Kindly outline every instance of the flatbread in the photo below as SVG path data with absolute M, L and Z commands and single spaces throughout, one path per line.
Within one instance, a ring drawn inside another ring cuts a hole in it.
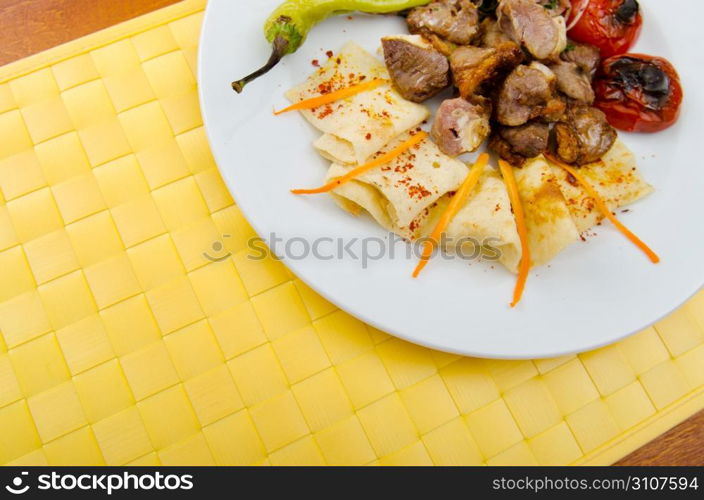
M 623 142 L 617 140 L 611 150 L 599 161 L 579 167 L 579 171 L 606 202 L 611 211 L 634 202 L 650 194 L 654 190 L 642 177 L 636 166 L 636 158 Z M 559 187 L 566 199 L 570 211 L 579 232 L 582 233 L 600 222 L 604 217 L 596 207 L 593 201 L 573 177 L 557 165 L 552 165 Z
M 393 231 L 403 233 L 404 237 L 411 234 L 401 228 L 409 228 L 425 209 L 437 202 L 443 195 L 458 188 L 466 177 L 468 170 L 463 162 L 444 155 L 430 139 L 426 138 L 422 141 L 387 164 L 376 168 L 335 189 L 332 193 L 339 203 L 342 198 L 367 211 L 384 227 Z M 344 175 L 353 167 L 333 163 L 328 172 L 327 181 Z M 401 136 L 377 154 L 397 147 L 400 143 L 409 139 L 410 132 Z M 349 210 L 351 205 L 340 203 Z
M 531 253 L 531 263 L 533 267 L 544 265 L 565 248 L 579 239 L 579 232 L 566 202 L 551 166 L 542 155 L 526 162 L 522 168 L 514 170 L 518 188 L 525 214 L 529 245 Z M 513 271 L 517 270 L 509 267 Z
M 448 240 L 445 250 L 451 253 L 457 252 L 460 242 L 463 255 L 476 255 L 475 248 L 478 243 L 486 255 L 492 255 L 513 272 L 517 272 L 522 253 L 520 242 L 506 187 L 499 173 L 492 166 L 487 166 L 465 205 L 452 220 L 445 232 Z M 439 203 L 436 213 L 438 219 L 449 202 L 449 198 L 442 207 Z
M 345 165 L 353 165 L 357 164 L 357 158 L 354 148 L 351 143 L 340 138 L 332 134 L 324 134 L 312 144 L 322 157 L 334 163 Z
M 344 144 L 335 146 L 335 141 L 328 137 L 323 141 L 334 149 L 325 154 L 330 158 L 342 157 L 345 164 L 353 151 L 355 163 L 361 164 L 399 135 L 415 127 L 429 117 L 430 113 L 427 107 L 405 100 L 394 90 L 390 83 L 340 101 L 311 110 L 303 110 L 302 114 L 310 123 L 325 134 L 330 134 Z M 305 82 L 287 92 L 286 95 L 293 103 L 378 78 L 389 79 L 388 73 L 383 63 L 374 56 L 353 42 L 348 42 L 339 54 L 331 58 Z M 345 152 L 339 153 L 340 148 Z

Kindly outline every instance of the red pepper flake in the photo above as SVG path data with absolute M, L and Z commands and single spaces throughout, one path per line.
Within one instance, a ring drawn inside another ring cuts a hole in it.
M 372 135 L 371 133 L 367 133 L 365 137 L 365 139 L 369 141 L 370 140 L 372 139 Z
M 346 17 L 348 18 L 347 19 L 351 21 L 354 20 L 354 17 L 350 15 Z
M 315 59 L 311 61 L 311 64 L 315 67 L 320 67 L 320 63 L 318 59 Z
M 409 170 L 414 168 L 414 164 L 410 162 L 409 162 L 404 165 L 397 165 L 393 170 L 397 173 L 405 173 Z
M 366 81 L 367 76 L 365 75 L 360 75 L 358 79 L 359 79 L 360 82 L 364 81 L 365 79 Z
M 318 116 L 319 119 L 323 119 L 332 114 L 333 112 L 333 108 L 329 105 L 326 106 L 326 107 Z
M 576 187 L 578 186 L 577 179 L 570 173 L 568 173 L 566 179 L 569 184 Z
M 408 186 L 408 193 L 411 198 L 415 198 L 420 199 L 431 195 L 432 193 L 426 189 L 426 188 L 419 184 L 414 184 L 416 185 Z
M 328 58 L 332 58 L 334 54 L 334 52 L 330 50 L 329 49 L 326 53 L 326 54 Z
M 340 57 L 339 56 L 336 60 L 337 65 L 340 65 L 342 61 Z

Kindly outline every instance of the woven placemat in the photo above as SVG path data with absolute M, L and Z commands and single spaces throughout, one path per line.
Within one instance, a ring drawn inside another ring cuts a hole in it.
M 700 294 L 670 318 L 619 344 L 585 354 L 540 361 L 492 361 L 463 358 L 411 345 L 371 328 L 321 299 L 277 261 L 255 262 L 247 258 L 246 242 L 253 234 L 222 181 L 208 149 L 198 105 L 195 62 L 204 1 L 188 0 L 0 69 L 0 464 L 223 464 L 609 464 L 704 407 L 704 295 Z

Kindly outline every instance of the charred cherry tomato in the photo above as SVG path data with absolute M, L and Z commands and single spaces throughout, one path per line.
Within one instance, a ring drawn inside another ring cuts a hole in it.
M 567 23 L 570 28 L 568 32 L 569 37 L 575 41 L 594 45 L 600 48 L 602 57 L 609 57 L 627 52 L 639 36 L 643 20 L 637 0 L 573 0 L 571 13 Z
M 627 54 L 613 57 L 603 61 L 594 83 L 596 98 L 594 105 L 605 113 L 612 126 L 625 131 L 644 132 L 656 132 L 669 127 L 677 121 L 683 97 L 683 91 L 678 74 L 670 62 L 662 58 L 639 54 Z

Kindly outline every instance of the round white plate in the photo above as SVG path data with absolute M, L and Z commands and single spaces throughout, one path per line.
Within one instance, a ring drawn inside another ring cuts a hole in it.
M 310 145 L 320 135 L 296 112 L 274 118 L 271 110 L 285 105 L 284 91 L 307 78 L 313 70 L 312 59 L 326 60 L 325 51 L 336 51 L 350 39 L 375 52 L 383 35 L 408 32 L 402 19 L 392 16 L 343 16 L 327 20 L 315 28 L 301 50 L 238 95 L 231 90 L 230 83 L 262 65 L 271 51 L 262 34 L 263 22 L 281 0 L 210 0 L 207 9 L 201 42 L 199 75 L 201 103 L 208 135 L 219 168 L 235 199 L 258 234 L 271 243 L 293 272 L 310 286 L 345 311 L 378 328 L 412 342 L 445 351 L 490 358 L 539 358 L 583 351 L 611 343 L 640 330 L 678 308 L 704 284 L 704 166 L 700 160 L 704 123 L 704 93 L 698 91 L 704 78 L 704 57 L 700 45 L 704 4 L 698 0 L 679 0 L 676 10 L 669 2 L 641 0 L 645 18 L 643 33 L 634 51 L 666 56 L 678 68 L 687 94 L 679 123 L 667 131 L 652 135 L 622 134 L 622 138 L 637 154 L 640 169 L 657 191 L 618 217 L 660 254 L 663 263 L 654 265 L 608 223 L 596 229 L 596 235 L 565 250 L 550 265 L 532 270 L 523 300 L 515 310 L 508 307 L 516 279 L 498 264 L 434 258 L 419 279 L 410 278 L 417 258 L 406 255 L 406 243 L 389 244 L 388 235 L 367 217 L 356 218 L 338 208 L 328 195 L 302 197 L 289 194 L 292 187 L 314 187 L 322 183 L 328 165 Z M 317 255 L 302 257 L 306 240 L 310 245 L 319 240 Z M 349 245 L 356 257 L 348 254 L 337 256 L 339 244 Z M 363 241 L 367 241 L 369 259 L 365 263 L 361 256 Z M 381 242 L 386 241 L 384 256 L 376 258 Z

